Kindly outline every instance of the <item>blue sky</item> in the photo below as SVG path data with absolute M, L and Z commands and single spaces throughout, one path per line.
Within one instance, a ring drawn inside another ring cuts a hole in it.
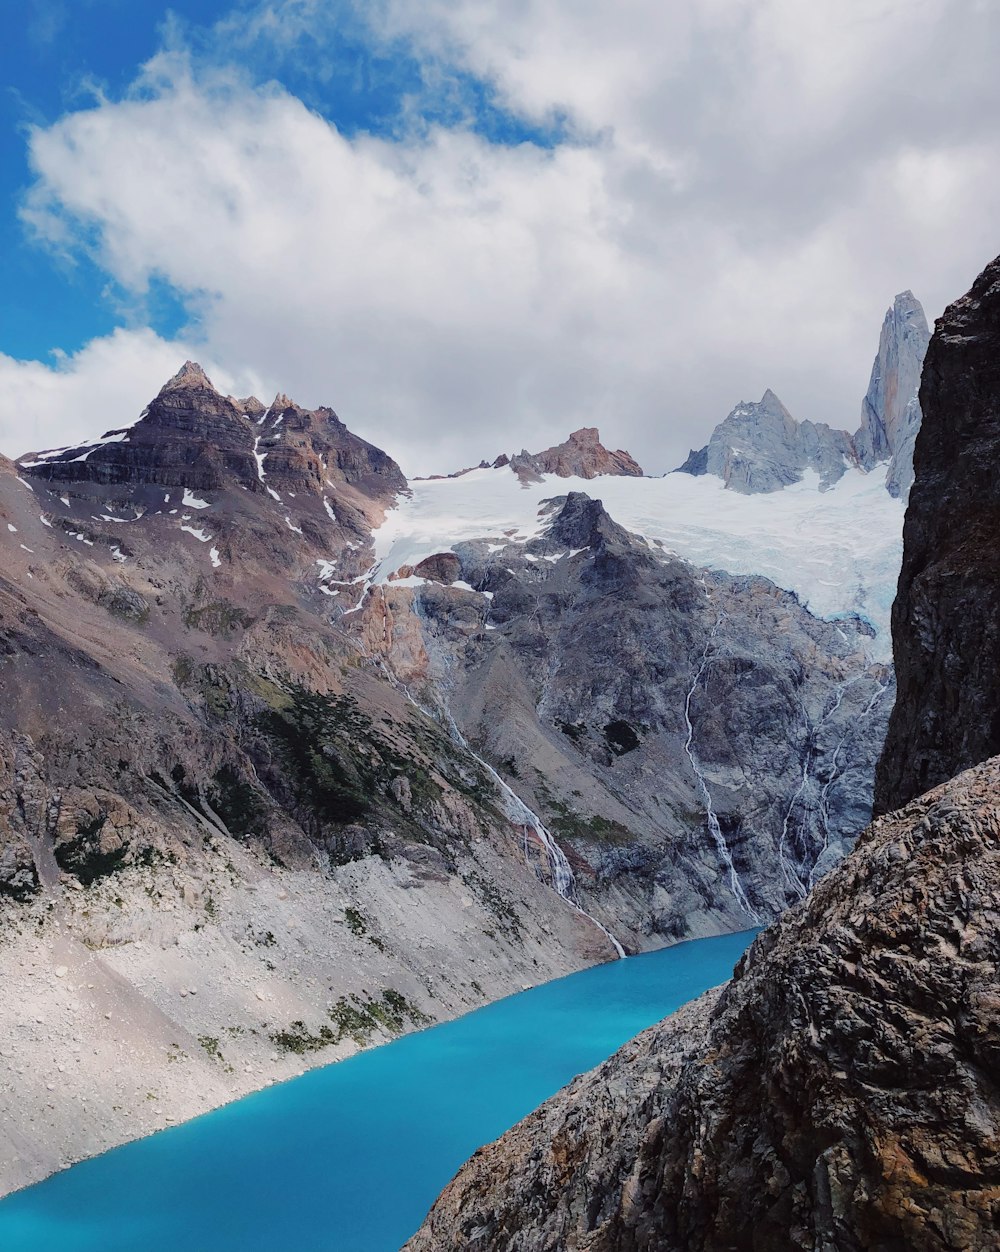
M 735 403 L 774 388 L 794 414 L 854 429 L 883 313 L 897 291 L 911 287 L 934 317 L 1000 248 L 999 11 L 981 0 L 632 0 L 240 0 L 175 0 L 8 0 L 0 59 L 0 450 L 12 455 L 128 422 L 188 354 L 200 358 L 223 389 L 291 392 L 304 404 L 326 403 L 417 472 L 445 470 L 594 425 L 657 472 L 677 463 Z
M 138 70 L 168 40 L 181 38 L 208 61 L 219 55 L 215 24 L 253 12 L 253 3 L 237 6 L 205 0 L 176 0 L 168 7 L 156 0 L 13 0 L 0 49 L 0 102 L 0 230 L 5 244 L 0 259 L 0 350 L 19 358 L 45 358 L 54 348 L 70 353 L 125 321 L 139 319 L 165 337 L 177 334 L 189 321 L 189 310 L 167 281 L 155 281 L 139 304 L 80 247 L 68 258 L 38 244 L 18 218 L 23 195 L 32 180 L 26 136 L 29 126 L 51 124 L 64 114 L 92 103 L 99 94 L 116 99 L 126 93 Z M 265 39 L 258 40 L 240 60 L 254 80 L 264 83 L 275 77 L 344 133 L 391 133 L 399 127 L 403 98 L 421 91 L 421 65 L 401 44 L 389 49 L 374 48 L 346 9 L 334 43 L 320 31 L 279 52 Z M 422 115 L 428 120 L 466 118 L 475 129 L 497 141 L 551 143 L 551 127 L 532 126 L 491 105 L 489 86 L 455 68 L 437 98 L 426 102 Z

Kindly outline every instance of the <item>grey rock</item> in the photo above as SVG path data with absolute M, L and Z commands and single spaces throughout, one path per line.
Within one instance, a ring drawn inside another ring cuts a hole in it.
M 914 403 L 920 384 L 921 371 L 930 338 L 930 333 L 922 306 L 909 290 L 896 296 L 885 316 L 867 393 L 862 403 L 861 424 L 854 437 L 854 444 L 860 465 L 869 470 L 879 463 L 890 459 L 890 469 L 887 486 L 891 494 L 906 498 L 912 481 L 912 458 L 913 444 L 921 417 L 919 405 Z
M 741 402 L 715 430 L 707 446 L 692 451 L 677 471 L 695 475 L 712 474 L 723 479 L 727 487 L 746 493 L 771 492 L 800 481 L 805 470 L 816 470 L 822 490 L 834 484 L 850 466 L 858 465 L 867 471 L 888 460 L 887 489 L 892 496 L 906 500 L 912 480 L 913 444 L 922 419 L 917 396 L 922 363 L 930 336 L 922 307 L 910 291 L 898 294 L 884 318 L 877 354 L 862 407 L 861 425 L 853 437 L 845 431 L 793 418 L 770 389 L 757 404 Z
M 825 489 L 837 481 L 854 458 L 851 442 L 846 432 L 832 430 L 828 425 L 796 421 L 770 388 L 758 403 L 741 402 L 716 429 L 708 445 L 705 460 L 705 472 L 722 478 L 726 486 L 746 494 L 773 491 L 799 481 L 807 469 L 819 473 L 821 488 Z
M 794 596 L 763 579 L 698 570 L 634 536 L 610 518 L 600 501 L 572 492 L 548 502 L 548 531 L 538 539 L 492 551 L 485 541 L 457 544 L 462 580 L 493 599 L 426 585 L 412 592 L 428 668 L 417 676 L 406 668 L 416 650 L 396 608 L 398 647 L 392 655 L 404 681 L 437 691 L 467 737 L 550 826 L 575 870 L 579 899 L 633 950 L 775 917 L 842 856 L 871 815 L 873 773 L 893 695 L 891 671 L 868 662 L 863 633 L 811 617 Z M 732 888 L 727 859 L 732 862 L 747 908 Z M 720 833 L 713 835 L 705 793 Z

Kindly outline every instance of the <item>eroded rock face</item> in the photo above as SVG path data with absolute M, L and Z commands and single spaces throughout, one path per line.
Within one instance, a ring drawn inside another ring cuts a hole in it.
M 849 857 L 803 902 L 761 936 L 738 966 L 731 984 L 646 1032 L 597 1070 L 581 1078 L 468 1163 L 440 1198 L 407 1252 L 547 1252 L 554 1248 L 592 1252 L 787 1252 L 791 1249 L 831 1252 L 977 1252 L 996 1248 L 1000 1217 L 1000 1001 L 996 992 L 1000 973 L 1000 760 L 991 760 L 869 827 Z
M 598 499 L 575 492 L 548 501 L 544 536 L 522 543 L 499 536 L 456 544 L 455 552 L 434 555 L 412 572 L 433 581 L 414 588 L 391 588 L 369 608 L 369 649 L 383 649 L 402 681 L 429 703 L 444 703 L 465 735 L 549 826 L 571 861 L 579 899 L 632 951 L 674 939 L 742 927 L 777 915 L 842 856 L 871 813 L 873 773 L 893 695 L 891 672 L 866 657 L 867 638 L 847 623 L 822 622 L 766 579 L 698 570 L 616 524 Z
M 879 811 L 888 811 L 966 767 L 1000 752 L 1000 616 L 997 611 L 1000 552 L 996 542 L 1000 497 L 996 468 L 1000 454 L 1000 258 L 983 271 L 968 294 L 950 306 L 938 322 L 926 358 L 919 400 L 925 417 L 916 444 L 914 481 L 904 525 L 904 556 L 892 621 L 899 693 L 878 775 L 876 804 Z

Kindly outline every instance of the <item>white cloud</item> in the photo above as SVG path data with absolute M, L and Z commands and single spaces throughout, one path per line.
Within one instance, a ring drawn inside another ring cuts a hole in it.
M 384 446 L 414 472 L 439 470 L 562 437 L 573 425 L 594 424 L 657 472 L 677 462 L 735 402 L 773 387 L 795 413 L 854 427 L 883 311 L 896 291 L 911 286 L 933 315 L 965 287 L 997 248 L 1000 140 L 992 125 L 1000 95 L 993 72 L 999 22 L 988 9 L 942 0 L 877 7 L 857 1 L 707 0 L 610 6 L 578 0 L 391 1 L 372 11 L 382 37 L 409 40 L 436 73 L 454 63 L 491 83 L 508 109 L 540 121 L 564 114 L 572 140 L 548 149 L 496 145 L 466 130 L 433 128 L 395 138 L 346 137 L 279 86 L 258 87 L 225 66 L 197 67 L 179 50 L 155 58 L 126 98 L 74 113 L 31 137 L 36 182 L 25 213 L 43 239 L 95 238 L 98 260 L 130 291 L 163 277 L 196 302 L 202 316 L 195 348 L 162 344 L 143 358 L 131 333 L 93 345 L 55 376 L 0 359 L 0 396 L 11 372 L 55 397 L 98 351 L 134 380 L 145 360 L 152 371 L 136 409 L 191 350 L 219 363 L 237 380 L 255 377 L 310 404 L 331 403 L 354 429 Z M 290 43 L 332 35 L 322 4 L 299 0 L 292 6 L 261 5 L 252 36 Z M 10 451 L 17 416 L 0 400 L 0 438 Z M 79 407 L 63 423 L 97 416 L 81 387 Z
M 17 456 L 27 451 L 68 445 L 88 435 L 95 435 L 130 424 L 162 383 L 173 374 L 185 358 L 184 345 L 166 342 L 147 329 L 133 331 L 119 330 L 106 337 L 93 340 L 76 354 L 59 358 L 52 367 L 36 361 L 18 361 L 0 353 L 0 386 L 4 417 L 0 426 L 7 452 Z M 221 368 L 212 375 L 216 386 L 228 391 L 236 381 Z

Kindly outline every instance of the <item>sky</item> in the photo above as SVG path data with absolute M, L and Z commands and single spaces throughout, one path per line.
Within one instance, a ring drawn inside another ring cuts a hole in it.
M 129 423 L 187 357 L 200 361 L 221 390 L 332 406 L 352 429 L 391 452 L 409 474 L 444 472 L 523 447 L 537 451 L 582 425 L 599 425 L 606 444 L 629 449 L 652 474 L 674 467 L 738 403 L 774 389 L 794 415 L 855 430 L 884 312 L 897 291 L 912 289 L 933 320 L 1000 249 L 1000 7 L 991 0 L 403 0 L 33 0 L 0 0 L 0 451 L 10 455 L 71 442 Z

